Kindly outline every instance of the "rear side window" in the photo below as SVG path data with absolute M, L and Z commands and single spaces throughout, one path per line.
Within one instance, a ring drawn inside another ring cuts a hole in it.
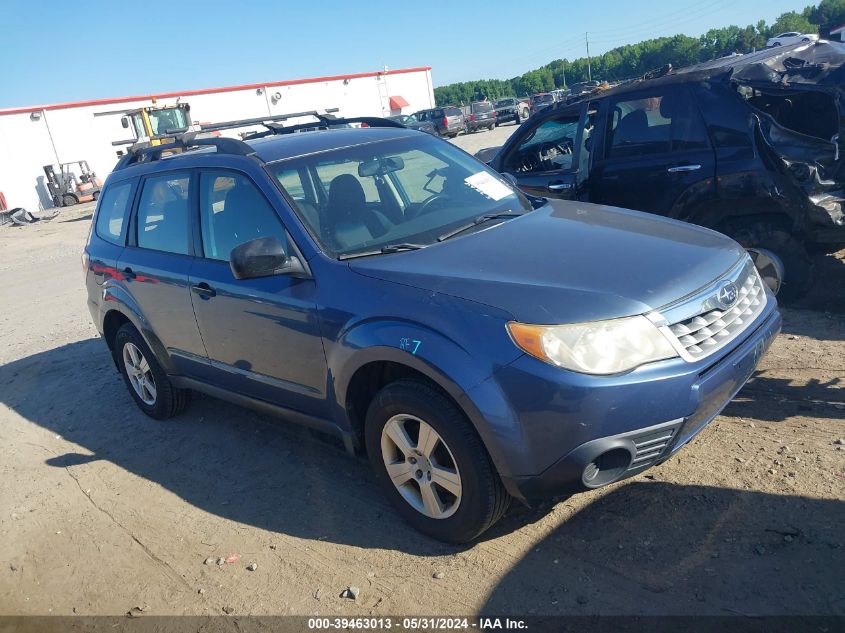
M 125 220 L 132 198 L 134 186 L 132 182 L 128 181 L 110 186 L 104 191 L 100 199 L 96 225 L 96 234 L 101 238 L 114 244 L 124 245 L 124 232 Z
M 236 172 L 216 171 L 207 171 L 200 174 L 200 216 L 203 245 L 203 251 L 206 258 L 224 261 L 229 261 L 231 251 L 238 245 L 262 237 L 276 237 L 283 245 L 287 245 L 286 234 L 276 213 L 268 201 L 249 178 Z
M 188 174 L 167 174 L 145 178 L 137 213 L 137 243 L 139 247 L 178 254 L 188 254 L 189 187 L 190 179 Z
M 703 149 L 711 147 L 705 124 L 689 93 L 685 89 L 670 93 L 617 102 L 611 107 L 610 157 L 621 157 Z

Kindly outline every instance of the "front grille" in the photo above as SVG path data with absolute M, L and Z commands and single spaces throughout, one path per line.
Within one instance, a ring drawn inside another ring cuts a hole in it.
M 635 437 L 633 441 L 636 448 L 636 453 L 633 460 L 629 466 L 628 471 L 637 470 L 651 466 L 660 457 L 675 435 L 678 427 L 674 426 L 646 435 Z
M 668 326 L 675 338 L 692 360 L 697 360 L 717 351 L 736 338 L 762 311 L 766 303 L 766 294 L 760 277 L 753 265 L 749 263 L 735 282 L 738 288 L 738 297 L 734 305 L 728 309 L 708 308 L 693 317 Z

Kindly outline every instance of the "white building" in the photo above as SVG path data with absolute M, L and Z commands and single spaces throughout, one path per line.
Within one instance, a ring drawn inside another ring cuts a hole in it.
M 116 162 L 118 149 L 111 143 L 129 138 L 131 134 L 121 126 L 121 111 L 154 104 L 190 103 L 192 119 L 195 123 L 225 121 L 313 110 L 340 108 L 336 116 L 384 116 L 401 113 L 406 114 L 435 106 L 430 66 L 225 87 L 27 107 L 0 109 L 0 190 L 9 208 L 20 207 L 33 211 L 53 206 L 45 182 L 43 165 L 85 160 L 103 181 Z

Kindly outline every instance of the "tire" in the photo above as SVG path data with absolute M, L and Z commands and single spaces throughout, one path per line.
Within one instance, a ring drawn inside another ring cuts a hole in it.
M 511 500 L 476 431 L 455 404 L 433 387 L 417 381 L 399 381 L 386 386 L 376 395 L 368 409 L 365 425 L 365 441 L 369 459 L 378 484 L 402 517 L 416 529 L 436 539 L 451 543 L 464 543 L 472 540 L 496 523 L 505 513 Z M 424 456 L 425 448 L 420 446 L 419 429 L 425 424 L 436 433 L 436 440 L 430 445 L 432 460 Z M 400 450 L 384 430 L 386 426 L 395 430 L 397 424 L 406 429 L 406 450 Z M 437 484 L 437 474 L 450 473 L 449 485 L 454 487 L 457 480 L 460 497 Z M 436 501 L 430 505 L 424 502 L 422 492 L 424 485 L 435 492 Z M 394 484 L 387 470 L 388 460 L 394 468 L 394 476 L 406 478 L 400 487 Z M 437 518 L 425 513 L 432 507 L 443 516 Z
M 77 204 L 78 200 L 74 195 L 70 194 L 64 194 L 62 197 L 62 206 L 72 206 Z
M 494 127 L 495 126 L 488 126 L 487 129 L 488 131 L 492 131 Z
M 168 419 L 183 411 L 188 403 L 191 391 L 174 387 L 155 356 L 133 325 L 127 323 L 120 328 L 115 336 L 113 352 L 118 368 L 131 395 L 140 409 L 149 416 L 158 420 Z M 132 357 L 135 351 L 141 355 L 141 360 L 146 361 L 148 369 L 144 378 L 152 381 L 152 393 L 148 388 L 140 390 L 149 397 L 143 398 L 130 377 L 128 367 L 129 362 L 124 355 Z
M 759 248 L 770 252 L 777 256 L 783 264 L 784 276 L 778 295 L 778 300 L 783 303 L 793 302 L 804 296 L 811 289 L 813 277 L 813 262 L 803 242 L 791 235 L 787 230 L 775 223 L 763 221 L 759 221 L 741 225 L 729 233 L 736 241 L 746 248 Z
M 526 119 L 529 118 L 530 114 L 529 110 L 527 108 L 523 108 L 522 112 L 521 113 L 522 119 Z
M 93 193 L 93 200 L 96 201 L 98 200 L 100 193 L 100 191 L 98 190 Z

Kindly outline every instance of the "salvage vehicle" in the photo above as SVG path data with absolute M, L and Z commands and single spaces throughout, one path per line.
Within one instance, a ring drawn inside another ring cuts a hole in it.
M 786 32 L 768 39 L 766 46 L 769 47 L 782 46 L 786 46 L 798 43 L 806 43 L 818 41 L 819 38 L 819 34 L 803 34 L 799 32 Z
M 484 129 L 490 131 L 496 126 L 497 116 L 497 112 L 493 107 L 492 103 L 485 101 L 471 102 L 469 109 L 469 113 L 466 117 L 466 132 L 469 133 Z
M 668 459 L 699 433 L 741 389 L 781 326 L 776 303 L 742 246 L 714 231 L 636 211 L 524 195 L 505 179 L 452 144 L 384 119 L 346 119 L 369 127 L 321 129 L 304 135 L 266 121 L 268 130 L 251 139 L 177 137 L 170 145 L 134 150 L 122 159 L 106 181 L 83 258 L 89 310 L 134 401 L 146 415 L 162 420 L 183 411 L 194 390 L 272 413 L 337 437 L 350 452 L 367 454 L 377 483 L 403 517 L 420 531 L 447 542 L 469 542 L 499 520 L 514 497 L 528 504 L 575 491 L 593 489 L 633 476 Z
M 437 134 L 437 128 L 429 121 L 420 121 L 413 115 L 396 115 L 387 117 L 388 119 L 399 123 L 408 128 L 426 132 L 433 135 Z
M 530 111 L 529 104 L 516 98 L 511 97 L 500 99 L 495 103 L 495 109 L 497 113 L 497 118 L 496 125 L 499 125 L 510 120 L 518 125 L 530 116 Z
M 525 193 L 586 201 L 646 211 L 705 226 L 727 234 L 751 250 L 771 288 L 787 301 L 798 298 L 810 288 L 813 269 L 807 246 L 845 244 L 845 217 L 842 206 L 845 196 L 845 135 L 841 134 L 845 111 L 845 86 L 842 79 L 845 47 L 837 42 L 773 48 L 742 56 L 723 58 L 681 70 L 669 70 L 660 77 L 628 82 L 573 103 L 552 107 L 521 127 L 502 147 L 485 149 L 475 155 L 498 171 L 512 176 Z
M 434 108 L 420 111 L 414 114 L 415 118 L 421 122 L 430 122 L 435 126 L 438 135 L 451 138 L 455 138 L 461 133 L 466 131 L 466 121 L 465 116 L 462 110 L 455 106 L 446 106 L 439 108 Z
M 531 95 L 529 100 L 531 113 L 534 114 L 556 103 L 556 99 L 554 95 L 550 93 L 539 93 Z

